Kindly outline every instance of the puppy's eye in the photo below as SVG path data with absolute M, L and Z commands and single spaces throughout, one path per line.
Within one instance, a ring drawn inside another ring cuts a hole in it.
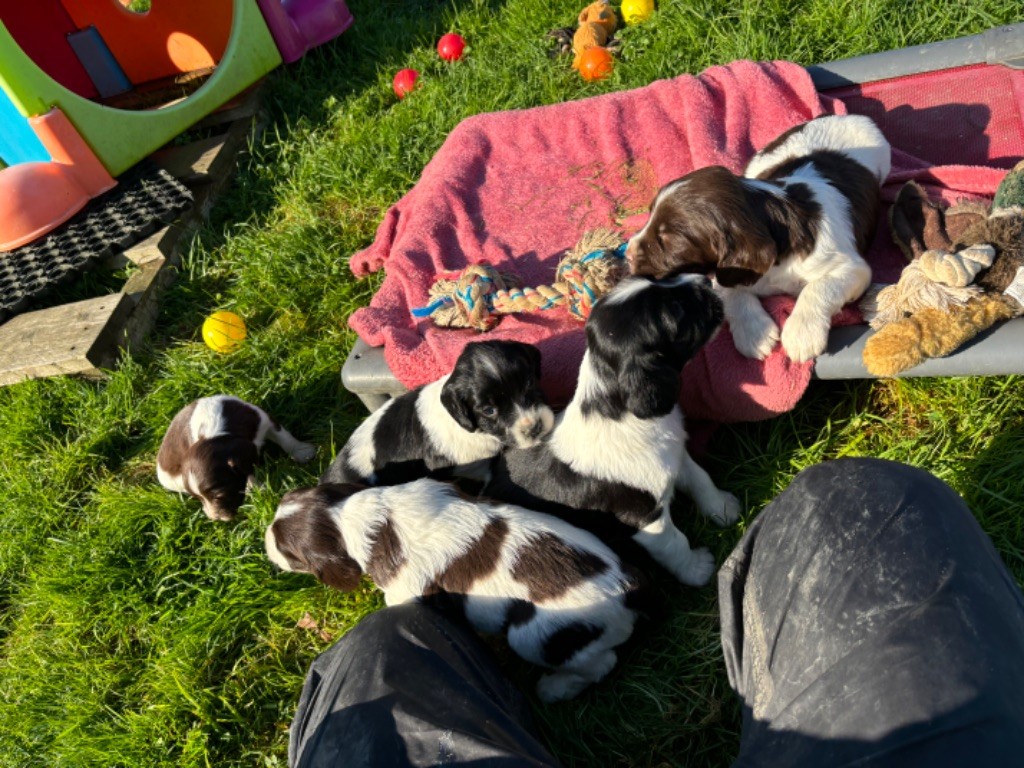
M 481 408 L 481 414 L 486 417 L 491 418 L 496 417 L 498 410 L 494 405 L 488 405 Z

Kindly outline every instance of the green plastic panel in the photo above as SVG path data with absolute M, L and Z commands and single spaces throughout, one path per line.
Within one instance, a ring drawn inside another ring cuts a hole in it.
M 231 36 L 223 57 L 210 79 L 198 90 L 183 101 L 157 110 L 133 111 L 114 109 L 83 98 L 62 87 L 36 66 L 17 44 L 5 27 L 0 22 L 0 86 L 18 110 L 26 117 L 44 114 L 56 105 L 65 113 L 113 177 L 117 176 L 271 71 L 282 63 L 281 56 L 255 0 L 234 0 Z

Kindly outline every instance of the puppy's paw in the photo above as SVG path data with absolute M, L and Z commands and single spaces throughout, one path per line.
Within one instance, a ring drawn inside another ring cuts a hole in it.
M 305 443 L 298 443 L 295 448 L 291 451 L 290 455 L 297 463 L 305 463 L 311 460 L 316 454 L 318 450 L 316 446 Z
M 542 676 L 537 685 L 537 693 L 539 698 L 546 703 L 567 700 L 573 698 L 589 685 L 588 681 L 577 675 L 568 673 L 554 673 Z
M 739 518 L 742 508 L 741 503 L 737 497 L 728 492 L 720 491 L 718 499 L 714 506 L 708 509 L 701 510 L 704 515 L 718 525 L 723 527 L 734 524 Z
M 699 548 L 691 551 L 690 556 L 680 570 L 675 575 L 682 583 L 692 586 L 702 586 L 708 583 L 716 570 L 716 563 L 713 555 L 707 548 Z
M 763 360 L 770 354 L 780 339 L 779 328 L 767 313 L 748 314 L 731 328 L 735 347 L 744 356 L 753 359 Z
M 815 358 L 826 350 L 828 342 L 829 323 L 807 318 L 801 315 L 794 313 L 785 324 L 781 336 L 782 345 L 787 354 L 794 362 L 801 363 L 806 362 Z

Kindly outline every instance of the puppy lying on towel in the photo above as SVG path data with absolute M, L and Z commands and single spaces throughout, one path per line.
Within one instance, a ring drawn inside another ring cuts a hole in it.
M 712 290 L 710 280 L 702 275 L 681 275 L 661 282 L 639 277 L 627 278 L 596 303 L 585 327 L 587 344 L 574 397 L 558 420 L 549 440 L 537 447 L 509 449 L 493 462 L 484 495 L 553 514 L 605 537 L 632 539 L 685 584 L 703 585 L 716 570 L 712 554 L 705 549 L 691 550 L 684 534 L 675 527 L 669 512 L 676 487 L 690 493 L 701 513 L 720 524 L 733 523 L 739 515 L 738 499 L 718 489 L 704 470 L 692 460 L 685 447 L 686 435 L 679 403 L 681 369 L 712 336 L 722 321 L 722 303 Z
M 387 402 L 357 427 L 320 482 L 393 485 L 429 475 L 444 477 L 450 469 L 492 458 L 507 446 L 529 447 L 540 441 L 551 429 L 554 417 L 539 388 L 541 357 L 536 347 L 518 342 L 486 341 L 467 344 L 449 375 Z
M 537 693 L 545 702 L 571 698 L 609 673 L 617 661 L 614 648 L 629 638 L 637 615 L 631 606 L 640 588 L 639 578 L 594 536 L 553 517 L 515 507 L 468 500 L 450 486 L 431 479 L 422 479 L 400 486 L 364 489 L 355 485 L 326 484 L 285 494 L 265 535 L 268 558 L 284 570 L 310 573 L 329 586 L 346 591 L 357 588 L 361 574 L 367 573 L 382 590 L 388 605 L 420 600 L 458 606 L 479 632 L 506 632 L 511 649 L 528 661 L 554 670 L 539 680 Z
M 632 273 L 662 277 L 679 272 L 715 273 L 725 305 L 725 313 L 737 350 L 748 358 L 765 359 L 780 339 L 779 330 L 757 297 L 782 293 L 798 297 L 781 335 L 782 346 L 792 360 L 803 363 L 825 352 L 831 320 L 844 304 L 859 298 L 870 284 L 871 270 L 864 258 L 876 226 L 881 186 L 890 171 L 891 151 L 888 142 L 869 117 L 855 116 L 823 116 L 785 132 L 753 157 L 741 178 L 720 165 L 701 168 L 663 187 L 655 197 L 647 225 L 630 240 L 626 251 Z
M 260 408 L 231 396 L 218 395 L 193 401 L 175 416 L 164 437 L 157 458 L 157 476 L 160 483 L 169 490 L 187 493 L 200 499 L 206 516 L 214 520 L 230 520 L 244 501 L 246 489 L 254 481 L 253 472 L 263 445 L 267 439 L 278 444 L 298 462 L 306 462 L 316 454 L 316 447 L 299 441 Z

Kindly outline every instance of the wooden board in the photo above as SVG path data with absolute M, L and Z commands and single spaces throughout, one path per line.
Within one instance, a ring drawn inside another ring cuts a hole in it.
M 260 92 L 258 86 L 229 104 L 225 110 L 207 117 L 199 125 L 213 134 L 179 146 L 168 147 L 155 153 L 151 158 L 191 189 L 195 202 L 191 210 L 169 226 L 104 262 L 108 270 L 132 266 L 132 272 L 118 293 L 17 315 L 0 326 L 0 387 L 34 378 L 71 374 L 100 379 L 115 364 L 123 348 L 136 349 L 144 345 L 159 312 L 159 293 L 172 283 L 183 252 L 235 170 L 238 153 L 260 134 L 263 125 L 259 115 Z

